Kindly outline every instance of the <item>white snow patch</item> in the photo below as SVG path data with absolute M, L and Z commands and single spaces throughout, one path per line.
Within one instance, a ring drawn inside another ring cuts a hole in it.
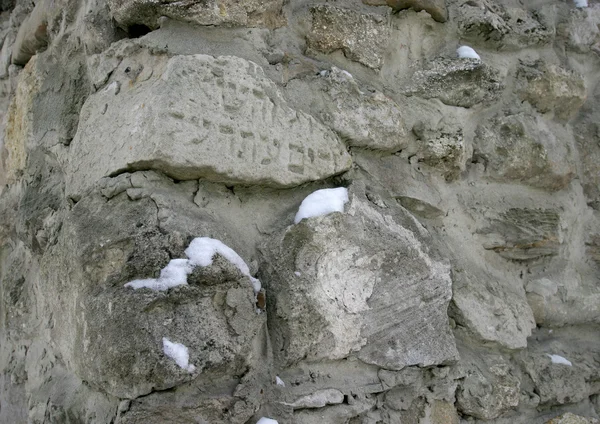
M 298 277 L 302 276 L 301 275 L 301 272 L 297 271 L 295 271 L 294 274 Z
M 148 288 L 158 291 L 164 291 L 179 285 L 187 285 L 187 276 L 191 273 L 193 268 L 187 259 L 173 259 L 168 263 L 166 267 L 162 269 L 159 278 L 155 279 L 142 279 L 134 280 L 126 284 L 125 287 L 132 287 L 133 289 Z
M 163 338 L 163 350 L 164 354 L 175 361 L 177 365 L 191 373 L 195 370 L 195 366 L 189 363 L 189 354 L 188 349 L 185 345 L 178 343 L 171 342 L 167 338 Z
M 206 237 L 200 237 L 192 240 L 185 253 L 189 258 L 190 264 L 194 266 L 200 266 L 205 267 L 212 264 L 214 255 L 218 253 L 234 265 L 245 275 L 249 277 L 252 283 L 255 293 L 259 292 L 261 288 L 261 284 L 259 280 L 251 276 L 249 268 L 243 259 L 232 249 L 218 240 Z
M 259 419 L 259 421 L 255 424 L 278 424 L 278 421 L 275 420 L 270 418 L 263 417 Z
M 277 375 L 275 379 L 276 381 L 276 385 L 278 386 L 285 387 L 285 384 L 283 380 L 278 376 Z
M 588 7 L 588 0 L 574 0 L 575 6 L 578 8 L 583 8 Z
M 133 289 L 148 288 L 158 291 L 164 291 L 179 285 L 187 285 L 187 276 L 192 273 L 194 266 L 200 266 L 205 267 L 212 264 L 214 255 L 218 253 L 234 265 L 245 275 L 250 278 L 255 293 L 259 292 L 261 288 L 261 284 L 259 280 L 251 276 L 249 268 L 242 258 L 233 250 L 218 240 L 206 237 L 200 237 L 193 240 L 185 251 L 189 259 L 174 259 L 169 262 L 166 267 L 161 270 L 159 278 L 142 279 L 134 280 L 125 284 L 125 287 L 132 287 Z
M 551 360 L 552 363 L 557 364 L 561 364 L 569 366 L 572 366 L 572 363 L 570 361 L 563 357 L 559 355 L 550 354 L 546 354 Z
M 468 46 L 460 46 L 457 50 L 458 57 L 461 58 L 469 58 L 481 60 L 480 56 L 476 53 L 474 49 Z
M 348 202 L 348 193 L 347 189 L 343 187 L 338 188 L 317 190 L 309 195 L 303 200 L 295 217 L 294 224 L 299 223 L 302 219 L 324 215 L 334 212 L 344 212 L 344 204 Z

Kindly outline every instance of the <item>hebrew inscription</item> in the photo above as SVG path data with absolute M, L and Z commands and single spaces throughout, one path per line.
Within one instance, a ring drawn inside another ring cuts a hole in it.
M 216 181 L 286 187 L 325 178 L 347 170 L 352 163 L 344 145 L 335 134 L 307 114 L 291 109 L 279 93 L 275 84 L 264 76 L 262 68 L 241 58 L 197 55 L 173 57 L 153 71 L 151 78 L 139 83 L 127 79 L 127 69 L 117 68 L 106 86 L 87 100 L 77 134 L 71 145 L 69 195 L 85 192 L 84 184 L 90 185 L 102 177 L 129 170 L 156 169 L 176 179 L 204 178 Z

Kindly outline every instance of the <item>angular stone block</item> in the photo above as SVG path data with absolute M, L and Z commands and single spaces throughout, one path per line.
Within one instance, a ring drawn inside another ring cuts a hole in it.
M 574 140 L 569 130 L 561 125 L 544 120 L 535 114 L 517 113 L 499 114 L 477 127 L 474 147 L 474 154 L 482 159 L 486 165 L 486 170 L 491 179 L 503 182 L 518 182 L 538 188 L 555 191 L 565 188 L 575 176 L 574 149 Z
M 107 86 L 89 98 L 84 105 L 78 131 L 71 145 L 67 190 L 70 195 L 80 194 L 101 178 L 132 170 L 154 169 L 180 180 L 203 178 L 215 181 L 284 187 L 289 187 L 341 173 L 350 167 L 351 159 L 344 146 L 337 136 L 309 115 L 291 109 L 281 96 L 275 84 L 264 76 L 262 68 L 241 58 L 195 55 L 156 59 L 153 66 L 145 66 L 134 59 L 124 60 L 113 72 Z
M 490 102 L 496 99 L 501 95 L 504 85 L 500 77 L 499 72 L 480 61 L 473 59 L 459 59 L 439 58 L 426 64 L 423 70 L 419 70 L 413 75 L 412 80 L 404 93 L 410 96 L 416 96 L 427 99 L 436 98 L 445 104 L 453 106 L 470 107 L 483 102 Z
M 540 60 L 533 63 L 521 63 L 517 71 L 517 77 L 519 81 L 521 99 L 527 101 L 542 113 L 554 112 L 554 116 L 561 121 L 567 121 L 576 114 L 586 100 L 586 91 L 585 82 L 581 76 L 572 71 L 553 65 L 549 65 Z
M 372 69 L 380 69 L 383 63 L 387 43 L 390 38 L 390 30 L 383 16 L 377 15 L 365 14 L 349 9 L 327 5 L 311 6 L 312 26 L 307 38 L 308 48 L 326 54 L 341 50 L 348 59 L 358 62 Z
M 255 27 L 267 27 L 274 28 L 286 24 L 281 11 L 284 0 L 248 0 L 244 1 L 230 0 L 221 1 L 213 0 L 194 0 L 158 2 L 151 0 L 109 0 L 108 4 L 113 16 L 119 25 L 126 29 L 136 25 L 143 25 L 155 30 L 159 25 L 159 18 L 163 16 L 173 19 L 200 25 L 244 26 Z
M 283 366 L 303 360 L 341 359 L 355 353 L 362 361 L 389 369 L 401 369 L 410 365 L 428 366 L 455 360 L 457 356 L 453 338 L 449 330 L 446 311 L 451 294 L 449 267 L 427 247 L 425 231 L 411 216 L 399 208 L 394 212 L 386 208 L 384 213 L 372 208 L 366 201 L 354 194 L 345 214 L 337 213 L 301 221 L 273 239 L 266 250 L 269 265 L 263 275 L 270 301 L 268 310 L 274 353 Z
M 425 11 L 431 15 L 433 19 L 439 22 L 447 22 L 448 14 L 445 0 L 387 0 L 387 4 L 395 10 L 401 10 L 411 8 L 417 12 Z

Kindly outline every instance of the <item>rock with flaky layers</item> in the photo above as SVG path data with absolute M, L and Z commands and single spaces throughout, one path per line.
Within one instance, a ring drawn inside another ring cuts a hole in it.
M 109 0 L 108 4 L 114 18 L 119 25 L 126 29 L 139 24 L 155 30 L 159 25 L 159 19 L 163 16 L 173 19 L 201 25 L 212 25 L 266 27 L 274 28 L 284 25 L 285 21 L 281 10 L 284 0 L 248 0 L 244 1 L 230 0 L 221 1 L 211 0 L 159 1 L 149 0 Z
M 387 0 L 387 4 L 395 10 L 400 10 L 412 8 L 417 12 L 425 11 L 431 15 L 433 19 L 439 22 L 446 22 L 448 15 L 445 0 Z
M 574 148 L 574 141 L 569 128 L 543 119 L 535 114 L 519 113 L 510 113 L 500 114 L 479 126 L 476 132 L 474 151 L 476 156 L 483 160 L 486 165 L 486 170 L 490 178 L 497 181 L 510 182 L 519 182 L 533 187 L 550 190 L 559 190 L 565 188 L 575 176 Z
M 388 40 L 390 40 L 390 30 L 383 16 L 379 15 L 361 13 L 354 10 L 326 5 L 319 5 L 311 8 L 312 20 L 312 26 L 307 38 L 308 51 L 312 50 L 318 52 L 326 54 L 339 50 L 349 59 L 360 63 L 371 69 L 380 69 L 383 64 L 384 56 Z
M 557 255 L 562 242 L 560 232 L 560 215 L 558 210 L 550 209 L 512 208 L 489 217 L 490 221 L 488 226 L 478 231 L 484 238 L 483 245 L 485 249 L 492 250 L 507 259 L 522 261 Z
M 269 264 L 264 276 L 270 299 L 268 313 L 274 351 L 280 364 L 287 365 L 303 360 L 342 359 L 354 353 L 364 362 L 396 370 L 412 365 L 427 366 L 457 360 L 457 351 L 448 324 L 446 311 L 451 295 L 450 269 L 427 246 L 425 230 L 402 209 L 381 211 L 374 209 L 362 195 L 354 194 L 346 213 L 306 219 L 275 237 L 266 249 Z
M 174 57 L 146 68 L 132 60 L 124 61 L 114 71 L 106 87 L 88 99 L 84 106 L 77 134 L 71 145 L 67 190 L 70 195 L 77 196 L 101 178 L 127 170 L 154 169 L 180 180 L 203 178 L 217 181 L 281 187 L 289 187 L 341 173 L 351 166 L 351 158 L 337 136 L 309 115 L 291 109 L 280 95 L 274 83 L 267 79 L 258 65 L 239 58 L 195 55 Z

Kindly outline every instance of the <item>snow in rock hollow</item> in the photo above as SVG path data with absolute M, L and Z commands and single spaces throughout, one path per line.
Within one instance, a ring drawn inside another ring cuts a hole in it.
M 575 6 L 578 8 L 583 8 L 588 7 L 588 0 L 574 0 Z
M 552 363 L 556 364 L 560 364 L 570 366 L 572 366 L 572 363 L 570 361 L 563 357 L 559 355 L 550 354 L 546 354 L 551 360 Z
M 159 278 L 155 279 L 144 279 L 134 280 L 126 284 L 125 287 L 131 287 L 135 289 L 138 289 L 146 287 L 157 291 L 164 291 L 179 285 L 187 285 L 187 276 L 191 273 L 193 268 L 187 259 L 174 259 L 169 262 L 167 266 L 161 270 Z
M 192 240 L 185 252 L 189 259 L 190 264 L 194 266 L 200 266 L 205 267 L 212 264 L 214 256 L 218 253 L 238 268 L 242 273 L 250 278 L 256 294 L 261 288 L 261 284 L 259 280 L 251 276 L 249 268 L 243 259 L 232 249 L 218 240 L 206 237 L 200 237 Z
M 285 387 L 285 384 L 283 380 L 278 376 L 276 376 L 276 385 L 278 386 Z
M 259 292 L 261 288 L 261 284 L 259 280 L 250 275 L 249 268 L 242 258 L 233 250 L 220 241 L 215 239 L 203 237 L 193 239 L 185 252 L 189 259 L 174 259 L 170 261 L 166 267 L 161 270 L 159 278 L 142 279 L 134 280 L 125 284 L 125 287 L 132 287 L 133 289 L 148 288 L 158 291 L 164 291 L 179 285 L 187 285 L 187 277 L 193 270 L 194 266 L 200 266 L 205 267 L 212 264 L 214 255 L 218 253 L 238 268 L 242 273 L 250 278 L 255 293 Z
M 458 57 L 461 58 L 469 58 L 481 60 L 480 56 L 476 53 L 474 49 L 468 46 L 460 46 L 457 50 Z
M 270 418 L 263 417 L 259 419 L 256 424 L 278 424 L 278 421 L 275 420 Z
M 348 202 L 348 192 L 346 188 L 341 187 L 339 188 L 317 190 L 309 195 L 303 200 L 295 217 L 294 224 L 299 223 L 302 219 L 324 215 L 334 212 L 344 212 L 344 204 Z
M 163 346 L 163 350 L 164 354 L 175 361 L 177 365 L 189 372 L 193 372 L 195 369 L 194 365 L 189 364 L 189 354 L 188 349 L 185 345 L 178 343 L 171 342 L 166 338 L 162 338 Z

